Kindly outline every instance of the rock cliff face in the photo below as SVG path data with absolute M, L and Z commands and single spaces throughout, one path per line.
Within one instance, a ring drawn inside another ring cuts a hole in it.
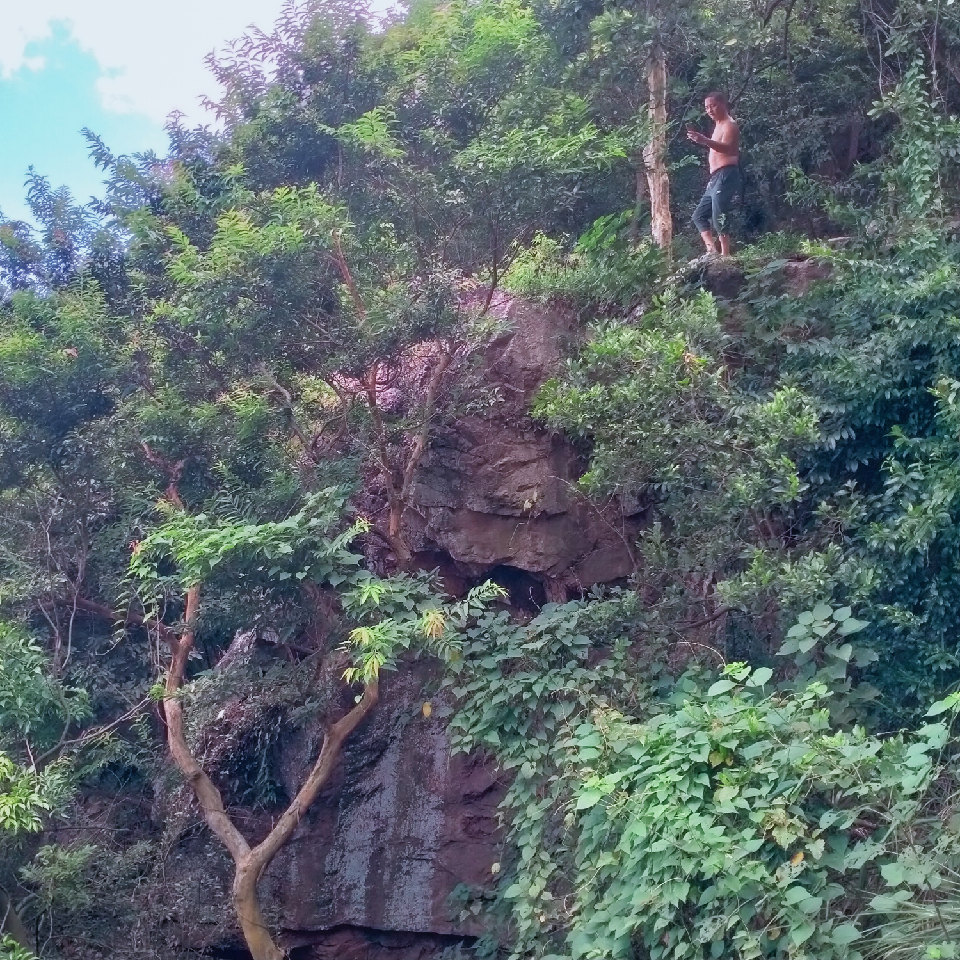
M 443 694 L 433 693 L 430 717 L 424 717 L 423 705 L 436 681 L 426 669 L 414 666 L 385 680 L 380 705 L 346 745 L 337 773 L 260 883 L 267 915 L 282 933 L 281 940 L 297 960 L 370 960 L 431 958 L 454 944 L 468 942 L 483 932 L 471 912 L 464 922 L 451 893 L 474 894 L 492 880 L 491 866 L 500 857 L 497 809 L 503 791 L 493 768 L 477 757 L 452 756 L 444 718 L 450 709 Z M 233 871 L 216 842 L 204 831 L 186 834 L 169 858 L 169 874 L 177 884 L 167 892 L 176 930 L 169 931 L 181 946 L 223 957 L 246 957 L 226 905 Z M 309 730 L 285 745 L 282 766 L 283 789 L 292 796 L 319 749 L 320 729 Z M 249 817 L 243 831 L 252 838 L 267 832 L 268 820 L 263 814 Z
M 428 566 L 433 557 L 447 558 L 459 572 L 473 579 L 518 570 L 540 585 L 548 599 L 563 599 L 581 589 L 627 576 L 633 567 L 630 547 L 645 516 L 639 505 L 610 504 L 604 509 L 580 496 L 575 485 L 585 466 L 572 444 L 532 421 L 528 412 L 535 391 L 556 368 L 564 348 L 577 334 L 574 316 L 560 309 L 531 304 L 503 294 L 492 301 L 491 315 L 502 323 L 505 331 L 490 344 L 474 377 L 486 402 L 477 413 L 467 413 L 437 430 L 422 465 L 405 520 L 411 542 L 415 544 Z
M 430 954 L 435 947 L 483 932 L 475 923 L 460 923 L 449 895 L 456 888 L 475 890 L 490 882 L 492 865 L 498 857 L 496 808 L 503 794 L 492 769 L 475 757 L 452 756 L 443 717 L 448 707 L 442 696 L 433 699 L 431 717 L 424 717 L 422 707 L 430 685 L 430 677 L 416 670 L 397 675 L 385 683 L 382 704 L 346 750 L 338 780 L 308 826 L 295 837 L 274 873 L 271 893 L 283 906 L 282 925 L 292 946 L 298 942 L 311 946 L 304 956 L 326 957 L 332 939 L 343 948 L 348 930 L 357 932 L 368 957 L 402 950 L 405 956 Z M 294 762 L 292 788 L 303 765 Z
M 338 773 L 264 877 L 261 888 L 267 913 L 294 958 L 316 960 L 419 960 L 476 937 L 484 932 L 462 900 L 492 884 L 492 864 L 501 858 L 497 808 L 504 790 L 493 768 L 479 757 L 451 757 L 445 719 L 450 707 L 434 690 L 436 679 L 416 667 L 386 678 L 380 705 L 346 745 Z M 533 393 L 554 370 L 564 348 L 577 334 L 574 318 L 565 311 L 500 296 L 490 310 L 502 330 L 484 352 L 453 373 L 462 388 L 464 413 L 436 429 L 404 521 L 421 563 L 469 583 L 491 576 L 508 586 L 519 605 L 537 604 L 626 576 L 633 567 L 629 548 L 644 517 L 640 507 L 603 509 L 587 502 L 574 488 L 583 464 L 571 444 L 532 421 L 528 414 Z M 184 833 L 171 852 L 170 935 L 183 946 L 224 957 L 247 956 L 226 906 L 232 872 L 224 854 L 205 831 Z M 304 731 L 283 746 L 282 777 L 287 795 L 292 797 L 319 749 L 320 729 Z M 269 829 L 267 814 L 251 815 L 242 828 L 252 839 Z M 425 718 L 422 706 L 430 698 L 431 716 Z

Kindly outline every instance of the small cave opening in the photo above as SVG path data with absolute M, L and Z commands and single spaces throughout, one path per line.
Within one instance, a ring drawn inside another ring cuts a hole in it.
M 482 580 L 489 580 L 504 588 L 508 593 L 510 606 L 535 614 L 547 603 L 547 596 L 544 583 L 526 571 L 507 565 L 498 565 L 488 572 Z

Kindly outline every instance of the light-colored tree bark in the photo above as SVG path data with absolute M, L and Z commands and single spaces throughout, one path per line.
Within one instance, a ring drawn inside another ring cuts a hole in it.
M 648 104 L 651 127 L 650 137 L 643 154 L 651 207 L 651 231 L 654 240 L 661 249 L 670 250 L 673 237 L 673 225 L 670 204 L 670 183 L 667 162 L 667 62 L 665 49 L 658 42 L 651 47 L 646 64 L 649 97 Z

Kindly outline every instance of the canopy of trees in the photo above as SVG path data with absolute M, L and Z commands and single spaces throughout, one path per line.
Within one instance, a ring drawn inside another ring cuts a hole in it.
M 960 16 L 950 0 L 417 0 L 378 20 L 359 0 L 291 3 L 273 31 L 241 37 L 209 65 L 221 86 L 216 129 L 169 124 L 169 155 L 118 156 L 89 131 L 91 160 L 103 171 L 104 195 L 84 205 L 33 172 L 26 186 L 35 222 L 0 222 L 0 958 L 178 957 L 149 893 L 162 883 L 155 838 L 83 837 L 81 795 L 185 789 L 185 807 L 231 858 L 233 898 L 222 905 L 255 960 L 282 960 L 286 946 L 262 906 L 258 884 L 379 702 L 381 673 L 426 656 L 459 705 L 447 722 L 455 749 L 480 752 L 507 777 L 505 860 L 476 900 L 487 906 L 477 957 L 628 960 L 942 958 L 960 955 L 960 775 L 956 726 L 960 694 Z M 624 582 L 527 611 L 483 579 L 453 596 L 414 553 L 404 517 L 436 428 L 485 396 L 463 376 L 497 331 L 488 309 L 497 290 L 576 312 L 581 334 L 558 374 L 540 387 L 530 413 L 583 452 L 582 495 L 644 502 L 650 515 Z M 741 126 L 744 181 L 735 263 L 684 266 L 699 241 L 687 218 L 704 185 L 703 160 L 682 134 L 710 90 L 724 91 Z M 279 792 L 270 764 L 276 742 L 309 722 L 327 731 L 294 797 Z M 388 401 L 401 370 L 415 362 L 421 375 L 408 404 Z M 217 749 L 219 709 L 240 698 L 229 751 Z M 241 813 L 268 809 L 272 830 L 249 836 Z M 252 634 L 267 651 L 254 668 L 235 651 Z M 717 268 L 737 278 L 733 295 L 710 294 Z

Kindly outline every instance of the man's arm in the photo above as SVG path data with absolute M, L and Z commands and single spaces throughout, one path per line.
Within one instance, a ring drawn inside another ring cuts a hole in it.
M 721 135 L 721 139 L 717 140 L 711 139 L 692 129 L 688 129 L 688 138 L 694 142 L 724 155 L 730 156 L 739 154 L 739 133 L 737 125 L 732 123 L 729 127 L 725 128 Z

